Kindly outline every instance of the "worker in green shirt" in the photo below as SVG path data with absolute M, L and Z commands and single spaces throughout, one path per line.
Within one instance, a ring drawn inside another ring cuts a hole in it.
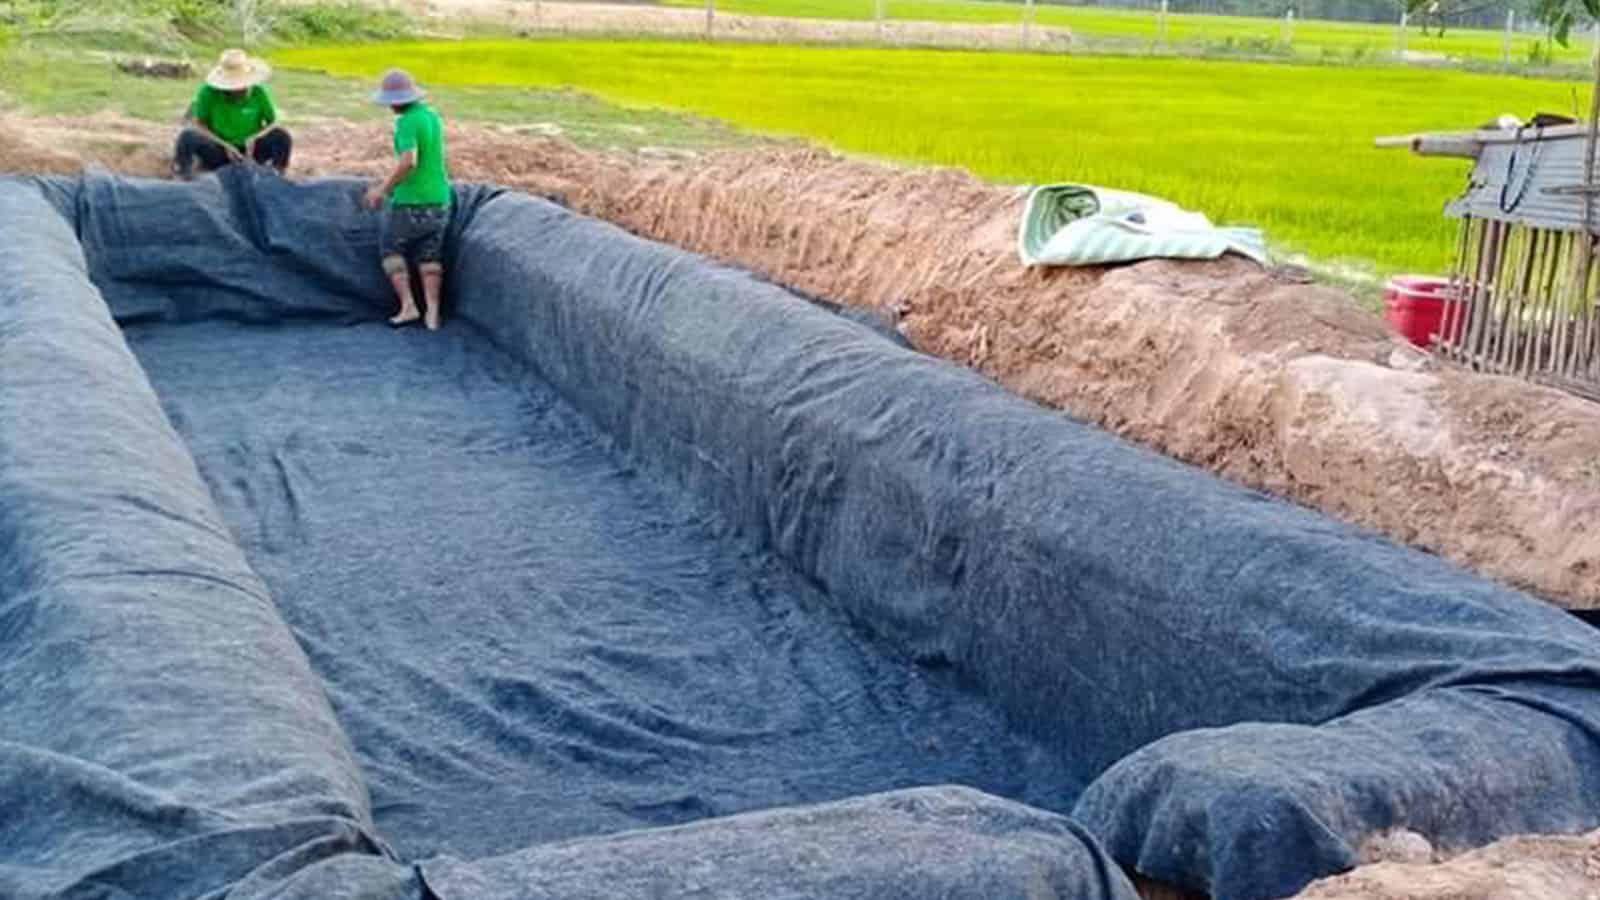
M 391 108 L 396 115 L 393 144 L 398 163 L 385 181 L 371 185 L 366 194 L 366 204 L 375 209 L 387 206 L 381 243 L 382 263 L 400 303 L 398 312 L 389 320 L 391 325 L 403 326 L 425 318 L 426 327 L 431 331 L 440 328 L 445 236 L 449 222 L 453 196 L 447 168 L 444 127 L 441 116 L 423 101 L 425 95 L 408 73 L 397 69 L 385 74 L 373 101 Z M 413 295 L 409 269 L 415 263 L 424 289 L 424 310 L 420 311 Z
M 265 83 L 271 71 L 263 61 L 249 57 L 242 50 L 230 49 L 225 51 L 195 96 L 176 144 L 173 166 L 173 174 L 184 181 L 192 177 L 197 162 L 202 171 L 212 171 L 233 163 L 249 160 L 268 166 L 281 173 L 288 167 L 292 146 L 290 133 L 277 123 L 278 113 Z

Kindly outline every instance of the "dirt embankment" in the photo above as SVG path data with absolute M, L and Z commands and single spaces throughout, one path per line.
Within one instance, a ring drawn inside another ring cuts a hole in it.
M 976 368 L 1021 394 L 1247 485 L 1291 498 L 1575 608 L 1600 608 L 1600 407 L 1548 389 L 1436 366 L 1390 339 L 1382 322 L 1335 289 L 1296 283 L 1237 259 L 1206 263 L 1151 262 L 1108 269 L 1023 270 L 1013 249 L 1022 193 L 947 170 L 910 171 L 802 149 L 732 151 L 689 160 L 596 154 L 495 129 L 456 127 L 451 137 L 455 174 L 560 195 L 573 206 L 645 235 L 750 268 L 810 293 L 898 314 L 903 331 L 923 350 Z M 163 173 L 166 135 L 160 127 L 125 121 L 94 124 L 92 133 L 68 123 L 29 120 L 0 128 L 0 168 L 72 172 L 84 158 L 142 175 Z M 384 126 L 326 122 L 301 126 L 297 167 L 300 174 L 377 174 L 386 164 Z
M 715 39 L 769 43 L 882 44 L 894 46 L 954 47 L 1000 49 L 1066 49 L 1072 45 L 1072 32 L 1064 27 L 1023 26 L 1020 6 L 1015 23 L 995 24 L 886 20 L 881 24 L 874 22 L 745 15 L 714 11 L 708 34 Z M 549 2 L 545 0 L 391 0 L 390 5 L 410 11 L 446 29 L 465 19 L 509 25 L 530 34 L 611 35 L 643 35 L 677 37 L 707 37 L 707 17 L 704 8 L 667 7 L 636 3 Z

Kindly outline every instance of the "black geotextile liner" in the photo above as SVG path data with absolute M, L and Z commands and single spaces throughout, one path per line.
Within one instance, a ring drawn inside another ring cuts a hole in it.
M 357 210 L 355 183 L 289 184 L 241 172 L 188 187 L 93 177 L 0 185 L 0 213 L 18 236 L 0 243 L 0 827 L 0 895 L 417 897 L 422 880 L 440 897 L 703 896 L 1132 896 L 1097 847 L 1151 876 L 1232 898 L 1276 897 L 1353 862 L 1353 847 L 1374 830 L 1406 826 L 1449 848 L 1477 845 L 1509 832 L 1593 828 L 1600 810 L 1600 653 L 1591 632 L 1556 609 L 1316 515 L 1233 487 L 1056 415 L 758 280 L 520 195 L 461 190 L 450 261 L 453 321 L 443 334 L 387 331 L 373 215 Z M 89 282 L 69 227 L 76 226 L 92 274 L 149 372 L 176 434 Z

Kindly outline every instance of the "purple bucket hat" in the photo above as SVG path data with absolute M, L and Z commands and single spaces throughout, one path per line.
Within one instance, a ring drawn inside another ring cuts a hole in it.
M 372 97 L 374 103 L 386 106 L 404 105 L 418 101 L 424 97 L 425 93 L 415 82 L 410 74 L 400 69 L 390 69 L 383 77 L 379 89 Z

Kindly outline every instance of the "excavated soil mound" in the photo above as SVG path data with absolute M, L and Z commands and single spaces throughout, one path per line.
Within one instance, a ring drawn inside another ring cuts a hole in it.
M 1380 862 L 1315 884 L 1297 896 L 1297 900 L 1600 900 L 1600 831 L 1569 837 L 1513 837 L 1442 863 L 1431 863 L 1425 860 Z

